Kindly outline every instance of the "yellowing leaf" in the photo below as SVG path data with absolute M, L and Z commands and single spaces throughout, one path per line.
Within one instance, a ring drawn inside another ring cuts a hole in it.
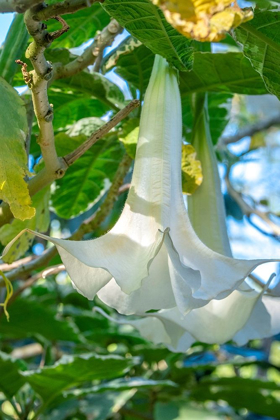
M 9 204 L 14 217 L 23 220 L 32 218 L 35 213 L 35 209 L 31 207 L 31 200 L 26 182 L 24 181 L 24 177 L 28 174 L 27 163 L 27 156 L 25 150 L 25 139 L 27 131 L 27 123 L 25 106 L 21 98 L 17 93 L 4 79 L 0 78 L 0 151 L 0 199 Z
M 20 232 L 26 229 L 36 230 L 43 233 L 47 231 L 50 219 L 49 210 L 49 205 L 50 191 L 48 186 L 35 195 L 33 198 L 32 203 L 36 209 L 36 213 L 33 218 L 25 221 L 14 219 L 12 223 L 4 225 L 0 229 L 0 241 L 5 246 L 11 242 Z M 27 231 L 25 231 L 11 247 L 7 253 L 3 258 L 3 261 L 7 263 L 11 263 L 21 257 L 30 247 L 34 239 L 34 235 Z
M 202 169 L 200 161 L 196 159 L 196 151 L 192 145 L 183 145 L 182 152 L 182 185 L 183 193 L 188 194 L 193 194 L 201 184 L 203 180 Z
M 128 122 L 123 125 L 121 134 L 119 136 L 119 140 L 124 144 L 127 154 L 133 159 L 135 159 L 136 149 L 139 133 L 139 118 L 131 118 Z
M 176 29 L 187 37 L 195 39 L 199 41 L 205 41 L 216 42 L 224 38 L 226 32 L 253 18 L 253 13 L 250 9 L 241 10 L 236 2 L 228 0 L 153 0 L 154 3 L 161 7 L 168 22 L 172 24 Z

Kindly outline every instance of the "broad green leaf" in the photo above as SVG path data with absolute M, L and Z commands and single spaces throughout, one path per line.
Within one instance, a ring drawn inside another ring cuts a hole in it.
M 79 120 L 86 117 L 99 117 L 103 116 L 106 112 L 110 110 L 110 107 L 99 100 L 82 94 L 70 92 L 64 92 L 64 90 L 57 91 L 49 88 L 49 99 L 50 103 L 52 103 L 54 111 L 54 118 L 53 123 L 55 131 L 65 128 Z
M 235 30 L 234 33 L 235 38 L 238 43 L 242 44 L 244 54 L 250 61 L 255 70 L 262 76 L 269 92 L 275 95 L 280 99 L 280 76 L 278 70 L 280 63 L 280 11 L 256 11 L 253 21 L 248 22 Z
M 113 67 L 116 67 L 115 72 L 130 84 L 140 91 L 140 99 L 142 99 L 149 82 L 154 60 L 154 54 L 147 48 L 143 45 L 135 38 L 129 37 L 115 50 L 106 63 L 106 71 Z
M 205 380 L 191 390 L 190 397 L 192 399 L 200 402 L 209 401 L 216 401 L 221 400 L 225 401 L 234 408 L 239 409 L 245 408 L 250 411 L 259 415 L 268 416 L 276 419 L 280 419 L 280 402 L 272 393 L 272 391 L 279 391 L 279 385 L 273 382 L 270 382 L 254 379 L 238 377 L 233 377 L 229 378 L 220 378 Z
M 93 353 L 76 356 L 72 356 L 64 355 L 55 365 L 34 371 L 22 372 L 26 379 L 35 391 L 46 401 L 61 393 L 68 388 L 82 384 L 90 381 L 108 379 L 121 376 L 135 363 L 132 359 L 127 359 L 117 356 L 101 356 Z
M 8 307 L 10 318 L 10 323 L 3 317 L 0 318 L 0 337 L 4 337 L 10 339 L 20 339 L 40 335 L 51 341 L 68 341 L 79 342 L 83 341 L 72 323 L 64 320 L 60 320 L 56 319 L 56 312 L 49 307 L 30 299 L 19 298 Z
M 100 194 L 105 192 L 113 178 L 124 152 L 124 148 L 115 135 L 109 135 L 101 139 L 69 168 L 64 177 L 56 182 L 56 188 L 52 196 L 52 203 L 55 210 L 59 216 L 67 219 L 77 215 L 84 211 L 98 199 L 100 198 Z M 63 156 L 66 152 L 65 145 L 67 145 L 68 153 L 76 148 L 86 139 L 85 135 L 71 137 L 65 133 L 61 133 L 56 136 L 56 141 L 58 153 Z
M 15 62 L 15 60 L 20 59 L 26 47 L 29 36 L 25 25 L 24 20 L 23 14 L 17 14 L 14 18 L 7 34 L 2 51 L 0 57 L 0 74 L 8 83 L 12 83 L 14 75 L 17 71 L 19 66 Z
M 137 378 L 133 377 L 128 379 L 118 379 L 97 385 L 90 388 L 80 389 L 76 389 L 64 392 L 63 395 L 66 398 L 79 398 L 88 395 L 96 393 L 102 393 L 108 391 L 122 391 L 134 389 L 162 388 L 167 387 L 178 387 L 174 382 L 167 380 L 154 380 L 142 378 L 141 377 Z
M 207 95 L 208 97 L 208 111 L 209 115 L 210 131 L 213 144 L 217 143 L 224 130 L 228 123 L 230 118 L 231 102 L 233 95 L 229 93 L 212 92 Z M 191 99 L 191 95 L 185 95 L 182 100 L 183 122 L 183 131 L 186 141 L 191 142 L 192 136 L 193 117 L 192 110 Z
M 64 18 L 70 27 L 69 31 L 68 31 L 57 39 L 55 41 L 52 45 L 56 48 L 61 47 L 71 48 L 80 46 L 83 43 L 87 41 L 95 36 L 97 31 L 102 29 L 109 23 L 110 19 L 106 12 L 101 8 L 100 4 L 96 3 L 93 6 L 87 7 L 72 14 L 68 14 L 64 16 Z M 47 22 L 48 27 L 48 31 L 51 32 L 61 28 L 61 24 L 60 24 L 52 19 Z
M 139 118 L 130 118 L 123 126 L 121 132 L 119 135 L 119 140 L 123 143 L 125 148 L 128 155 L 133 159 L 135 158 L 136 150 L 137 143 L 139 134 Z
M 124 104 L 124 97 L 123 93 L 118 86 L 99 73 L 90 73 L 86 71 L 83 71 L 78 74 L 72 77 L 58 80 L 53 83 L 52 88 L 63 88 L 65 92 L 72 92 L 82 94 L 82 93 L 90 97 L 93 97 L 99 100 L 110 108 L 118 109 L 119 108 L 123 108 Z
M 201 184 L 203 180 L 203 177 L 201 163 L 200 161 L 196 159 L 196 151 L 192 145 L 183 145 L 182 152 L 182 187 L 183 193 L 188 194 L 193 194 Z
M 224 92 L 246 94 L 254 95 L 267 93 L 267 90 L 261 77 L 252 67 L 249 60 L 244 57 L 242 53 L 215 53 L 217 54 L 196 52 L 194 55 L 194 60 L 193 69 L 189 72 L 181 73 L 180 86 L 182 97 L 188 94 L 199 92 Z
M 118 59 L 123 55 L 129 54 L 142 45 L 142 44 L 137 38 L 130 36 L 129 36 L 123 40 L 117 47 L 107 54 L 105 56 L 103 59 L 101 68 L 103 73 L 106 73 L 114 68 L 117 64 Z
M 0 352 L 0 373 L 1 371 L 0 380 L 0 392 L 3 392 L 9 399 L 16 394 L 16 393 L 26 381 L 20 374 L 18 370 L 24 370 L 25 367 L 22 362 L 11 357 L 7 353 Z
M 179 69 L 183 71 L 191 68 L 192 63 L 191 56 L 192 56 L 191 41 L 180 34 L 167 22 L 161 10 L 156 6 L 152 4 L 150 0 L 135 0 L 132 2 L 125 0 L 107 0 L 103 5 L 104 9 L 132 34 L 135 37 L 151 50 L 154 54 L 158 54 L 163 56 L 172 64 Z
M 26 110 L 23 102 L 17 93 L 4 79 L 0 78 L 0 136 L 0 146 L 1 150 L 0 161 L 0 199 L 9 204 L 11 210 L 15 218 L 23 220 L 32 218 L 35 213 L 35 209 L 31 207 L 31 200 L 26 182 L 24 181 L 24 177 L 28 175 L 27 162 L 27 157 L 25 149 L 25 141 L 27 130 L 27 125 Z
M 135 394 L 135 390 L 129 390 L 131 391 L 115 392 L 106 392 L 106 393 L 89 396 L 81 400 L 75 399 L 66 402 L 61 398 L 52 402 L 51 405 L 55 407 L 48 416 L 43 418 L 47 420 L 50 418 L 53 420 L 71 419 L 87 420 L 85 419 L 100 420 L 105 420 L 110 418 L 116 414 Z
M 156 403 L 155 410 L 155 420 L 188 420 L 186 419 L 193 420 L 221 420 L 224 418 L 217 414 L 210 412 L 206 410 L 194 408 L 188 403 L 181 401 L 177 401 L 179 402 Z
M 16 219 L 13 220 L 11 224 L 6 224 L 0 228 L 0 241 L 5 247 L 10 242 L 23 230 L 27 228 L 41 232 L 46 232 L 48 228 L 50 219 L 49 210 L 49 204 L 50 192 L 48 187 L 47 187 L 36 194 L 32 199 L 32 204 L 36 210 L 35 216 L 31 219 L 23 221 Z M 28 232 L 25 232 L 10 249 L 7 254 L 3 257 L 3 261 L 10 263 L 21 257 L 29 248 L 34 240 L 34 236 Z

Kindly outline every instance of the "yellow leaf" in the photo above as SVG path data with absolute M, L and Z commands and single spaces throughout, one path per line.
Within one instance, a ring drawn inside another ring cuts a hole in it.
M 9 204 L 14 217 L 23 220 L 32 218 L 35 213 L 35 209 L 31 207 L 31 200 L 26 182 L 24 181 L 24 177 L 28 175 L 27 160 L 27 156 L 25 150 L 25 141 L 27 130 L 27 123 L 25 106 L 21 98 L 17 93 L 4 79 L 0 78 L 0 151 L 0 199 Z
M 153 0 L 154 3 L 161 7 L 168 22 L 172 24 L 176 29 L 187 37 L 195 39 L 199 41 L 204 41 L 217 42 L 225 37 L 225 33 L 243 23 L 253 18 L 253 12 L 249 9 L 241 10 L 237 3 L 229 0 Z
M 196 160 L 196 151 L 192 145 L 183 145 L 182 152 L 182 185 L 183 193 L 188 194 L 193 194 L 201 184 L 203 180 L 202 169 L 200 160 Z

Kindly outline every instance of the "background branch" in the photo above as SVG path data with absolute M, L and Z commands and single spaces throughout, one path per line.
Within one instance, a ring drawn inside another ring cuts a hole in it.
M 260 121 L 255 124 L 247 126 L 239 131 L 236 135 L 226 137 L 222 137 L 220 138 L 218 143 L 217 148 L 220 148 L 229 144 L 238 142 L 240 140 L 245 137 L 251 137 L 255 134 L 262 131 L 266 130 L 273 126 L 278 125 L 280 125 L 280 114 L 266 120 Z
M 273 237 L 278 240 L 280 240 L 280 226 L 273 222 L 269 216 L 271 213 L 262 211 L 252 206 L 244 199 L 243 194 L 235 190 L 230 181 L 230 167 L 228 167 L 227 172 L 225 177 L 225 181 L 227 186 L 227 190 L 229 194 L 233 199 L 237 203 L 241 209 L 243 213 L 248 219 L 251 224 L 262 233 L 269 236 Z M 256 215 L 269 227 L 271 231 L 267 232 L 257 225 L 252 221 L 252 215 Z

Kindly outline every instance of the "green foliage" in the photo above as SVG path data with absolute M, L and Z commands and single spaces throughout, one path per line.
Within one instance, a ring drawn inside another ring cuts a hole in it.
M 26 229 L 36 230 L 43 233 L 47 231 L 50 221 L 49 206 L 50 192 L 48 186 L 35 195 L 32 200 L 32 204 L 36 210 L 35 216 L 31 219 L 23 221 L 22 220 L 14 219 L 10 225 L 6 224 L 0 228 L 0 241 L 5 247 L 16 236 L 23 230 Z M 3 261 L 10 263 L 21 257 L 30 247 L 34 239 L 34 235 L 26 231 L 10 249 L 7 254 L 3 257 Z
M 103 6 L 108 13 L 120 22 L 128 31 L 145 45 L 155 54 L 160 54 L 166 58 L 179 69 L 184 71 L 191 68 L 191 56 L 192 54 L 191 41 L 187 39 L 176 31 L 165 19 L 163 14 L 160 9 L 155 6 L 148 0 L 137 0 L 131 3 L 126 0 L 107 0 Z
M 5 353 L 0 352 L 0 369 L 1 373 L 0 378 L 0 392 L 2 392 L 9 398 L 15 395 L 24 383 L 25 381 L 20 374 L 19 371 L 25 368 L 24 364 L 19 361 L 14 359 Z
M 24 16 L 19 14 L 15 16 L 9 30 L 5 40 L 4 45 L 0 57 L 0 76 L 4 78 L 7 82 L 12 83 L 15 74 L 19 67 L 15 60 L 21 57 L 27 45 L 29 35 L 26 28 L 23 17 Z
M 101 194 L 107 190 L 124 153 L 124 150 L 116 135 L 109 135 L 99 141 L 88 151 L 70 167 L 65 176 L 56 182 L 56 188 L 52 197 L 52 203 L 56 212 L 59 216 L 67 219 L 78 215 L 99 199 Z M 56 142 L 58 153 L 62 156 L 72 151 L 86 140 L 86 136 L 83 134 L 73 136 L 63 133 L 56 135 Z M 91 129 L 87 119 L 85 122 L 87 129 Z M 95 131 L 93 126 L 91 132 Z
M 23 178 L 28 174 L 27 165 L 27 158 L 25 148 L 25 140 L 27 133 L 27 129 L 26 112 L 24 103 L 16 92 L 4 79 L 0 78 L 0 95 L 1 99 L 0 106 L 0 124 L 1 128 L 0 139 L 1 152 L 0 161 L 0 198 L 9 204 L 12 212 L 16 218 L 23 220 L 32 218 L 35 213 L 34 208 L 30 207 L 31 201 L 26 183 Z
M 279 88 L 280 80 L 278 71 L 274 70 L 279 66 L 280 42 L 280 32 L 279 28 L 280 16 L 280 11 L 256 11 L 254 19 L 252 21 L 248 22 L 235 30 L 235 39 L 243 46 L 244 54 L 250 61 L 255 70 L 262 76 L 269 92 L 280 98 L 280 92 Z
M 77 13 L 64 16 L 67 23 L 71 29 L 61 36 L 54 45 L 56 48 L 59 47 L 71 48 L 80 46 L 82 44 L 86 41 L 94 37 L 99 29 L 100 30 L 109 23 L 110 19 L 108 15 L 101 7 L 99 3 L 94 3 L 90 8 L 86 8 L 78 11 Z M 47 21 L 48 29 L 51 32 L 57 30 L 61 28 L 61 24 L 53 20 Z
M 199 92 L 220 92 L 239 93 L 253 95 L 268 93 L 261 77 L 252 67 L 249 60 L 245 58 L 242 53 L 215 53 L 217 54 L 196 52 L 194 55 L 193 69 L 189 72 L 182 73 L 180 78 L 182 97 L 188 94 Z

